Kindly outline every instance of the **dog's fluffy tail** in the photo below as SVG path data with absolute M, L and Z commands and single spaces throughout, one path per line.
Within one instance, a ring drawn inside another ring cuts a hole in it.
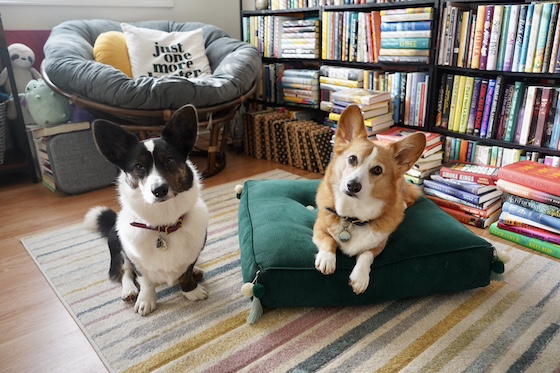
M 107 207 L 102 206 L 98 206 L 90 209 L 87 213 L 84 218 L 83 225 L 84 229 L 88 230 L 92 232 L 99 232 L 103 236 L 107 238 L 108 237 L 116 222 L 117 216 L 116 212 Z

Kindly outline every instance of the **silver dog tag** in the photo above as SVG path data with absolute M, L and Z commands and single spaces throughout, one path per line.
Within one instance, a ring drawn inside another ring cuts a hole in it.
M 156 247 L 161 250 L 163 251 L 167 250 L 167 242 L 163 239 L 164 238 L 160 235 L 159 234 L 156 243 Z

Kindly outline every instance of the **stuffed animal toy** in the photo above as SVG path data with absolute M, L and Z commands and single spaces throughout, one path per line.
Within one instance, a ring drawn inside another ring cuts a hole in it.
M 64 97 L 54 92 L 51 88 L 47 86 L 43 79 L 29 81 L 25 89 L 25 94 L 20 94 L 20 98 L 24 98 L 24 102 L 35 123 L 42 125 L 48 125 L 68 122 L 71 118 L 72 110 L 69 101 Z
M 4 68 L 0 74 L 0 86 L 3 85 L 7 94 L 13 94 L 14 92 L 23 93 L 26 86 L 29 81 L 34 79 L 38 79 L 42 77 L 40 73 L 33 67 L 35 60 L 35 53 L 27 46 L 20 43 L 15 43 L 8 46 L 8 51 L 12 66 L 17 90 L 13 89 L 9 81 L 7 68 Z M 17 116 L 15 107 L 13 102 L 9 102 L 7 109 L 7 117 L 14 120 Z M 24 118 L 26 113 L 24 111 Z

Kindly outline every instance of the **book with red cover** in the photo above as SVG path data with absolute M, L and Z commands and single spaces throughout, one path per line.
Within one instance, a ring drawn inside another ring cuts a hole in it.
M 446 178 L 474 182 L 485 185 L 496 185 L 496 181 L 498 180 L 498 174 L 499 168 L 485 165 L 479 165 L 461 162 L 455 162 L 444 165 L 440 170 L 440 176 Z
M 387 130 L 376 134 L 376 138 L 381 141 L 392 142 L 400 140 L 407 136 L 418 132 L 423 133 L 426 137 L 426 148 L 441 141 L 441 135 L 435 133 L 420 131 L 408 128 L 404 128 L 395 126 Z
M 525 186 L 560 197 L 560 168 L 543 164 L 536 162 L 525 160 L 508 165 L 500 168 L 498 175 L 499 179 L 501 179 Z
M 461 211 L 448 208 L 440 206 L 441 209 L 461 223 L 471 225 L 480 228 L 485 228 L 494 222 L 497 221 L 500 215 L 500 211 L 496 211 L 487 217 L 482 217 L 469 214 Z
M 525 226 L 509 225 L 498 221 L 498 227 L 503 229 L 523 235 L 528 237 L 540 239 L 540 240 L 560 245 L 560 235 L 555 234 L 539 228 L 528 226 L 530 225 Z

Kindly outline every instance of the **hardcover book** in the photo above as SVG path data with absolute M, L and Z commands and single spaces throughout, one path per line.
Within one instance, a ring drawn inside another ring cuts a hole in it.
M 513 232 L 502 229 L 498 227 L 498 222 L 495 222 L 490 225 L 489 232 L 490 233 L 497 236 L 507 240 L 521 245 L 551 256 L 556 258 L 560 258 L 560 246 L 544 241 L 534 238 L 529 237 Z
M 512 194 L 526 198 L 535 200 L 535 201 L 555 206 L 560 207 L 560 197 L 555 195 L 537 190 L 533 188 L 529 187 L 502 179 L 498 179 L 496 183 L 499 189 L 504 192 Z
M 501 167 L 497 176 L 501 179 L 530 187 L 534 189 L 555 195 L 560 197 L 560 168 L 526 160 Z
M 492 191 L 496 190 L 498 188 L 494 185 L 485 185 L 471 182 L 462 180 L 452 179 L 448 179 L 436 174 L 431 175 L 431 179 L 439 183 L 442 183 L 447 185 L 467 192 L 472 194 L 479 195 Z
M 455 162 L 443 166 L 440 171 L 440 175 L 445 178 L 452 179 L 462 180 L 487 185 L 495 185 L 498 179 L 498 174 L 499 168 L 497 167 L 472 164 L 469 163 Z
M 557 230 L 560 234 L 560 219 L 535 211 L 525 208 L 509 202 L 505 202 L 502 207 L 502 211 L 507 212 L 513 215 L 522 217 L 536 223 L 538 223 L 550 228 Z
M 391 99 L 390 92 L 366 90 L 358 88 L 351 89 L 346 89 L 338 91 L 333 93 L 331 97 L 333 100 L 337 100 L 357 103 L 360 104 L 373 104 L 382 101 L 387 101 Z
M 470 203 L 479 205 L 489 200 L 492 200 L 502 195 L 502 191 L 496 189 L 496 190 L 484 193 L 479 195 L 470 193 L 465 191 L 448 185 L 444 183 L 440 183 L 433 180 L 425 180 L 424 183 L 425 187 L 428 187 L 434 190 L 436 190 L 461 199 Z

